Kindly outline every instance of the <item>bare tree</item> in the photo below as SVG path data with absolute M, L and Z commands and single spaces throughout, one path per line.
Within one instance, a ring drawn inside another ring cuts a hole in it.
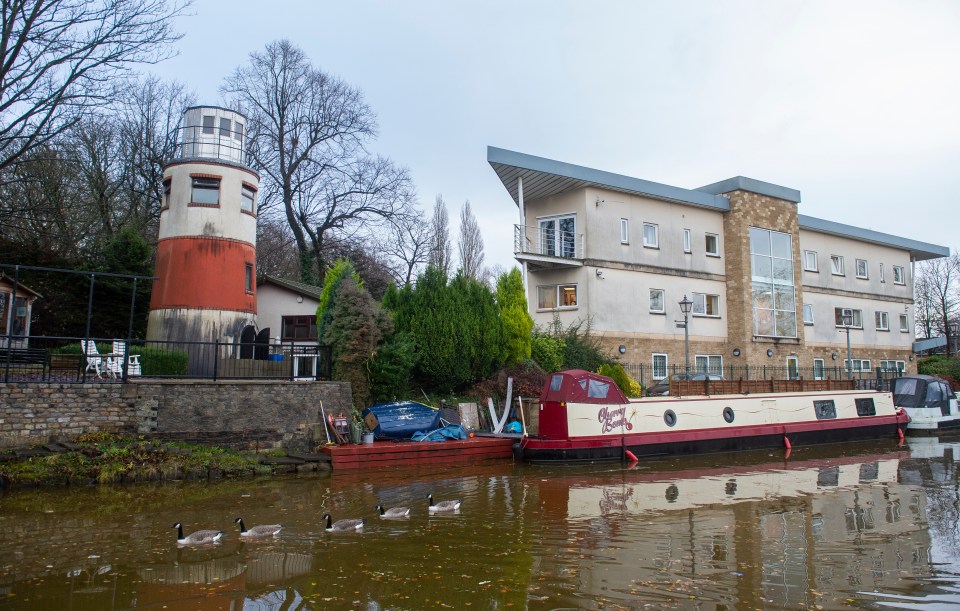
M 431 223 L 429 254 L 428 264 L 442 271 L 445 277 L 449 277 L 450 267 L 452 259 L 452 249 L 449 232 L 449 220 L 447 208 L 441 194 L 437 194 L 436 198 Z
M 299 277 L 299 261 L 295 239 L 285 221 L 268 217 L 260 217 L 257 224 L 257 256 L 256 267 L 258 275 L 270 275 L 290 279 Z
M 388 159 L 368 154 L 363 146 L 376 135 L 376 116 L 364 102 L 360 91 L 312 66 L 303 52 L 287 40 L 269 43 L 262 53 L 252 53 L 248 65 L 237 69 L 220 89 L 247 115 L 251 154 L 261 173 L 262 211 L 268 212 L 272 205 L 279 204 L 296 241 L 300 262 L 301 281 L 315 283 L 331 261 L 327 255 L 329 241 L 364 240 L 381 223 L 407 213 L 413 196 L 412 184 L 406 170 L 396 166 Z
M 481 232 L 475 218 L 472 213 L 469 200 L 467 200 L 461 210 L 460 221 L 460 235 L 458 245 L 461 271 L 467 276 L 480 281 L 485 281 L 484 264 L 484 250 Z
M 394 220 L 391 224 L 392 230 L 389 239 L 380 245 L 381 252 L 393 259 L 392 271 L 395 283 L 402 286 L 409 285 L 414 280 L 421 270 L 430 261 L 430 250 L 432 239 L 430 232 L 431 226 L 423 222 L 422 217 L 411 215 L 405 215 Z
M 934 333 L 945 337 L 948 353 L 953 343 L 953 335 L 955 331 L 950 323 L 957 319 L 960 306 L 960 254 L 954 253 L 948 257 L 932 259 L 918 264 L 917 277 L 915 284 L 917 310 L 916 317 L 919 325 L 922 318 L 928 338 Z
M 87 111 L 112 99 L 123 73 L 136 63 L 155 63 L 173 54 L 172 43 L 181 37 L 173 31 L 173 21 L 187 6 L 187 2 L 160 0 L 9 0 L 3 2 L 0 38 L 0 170 L 4 170 L 42 148 L 79 121 Z

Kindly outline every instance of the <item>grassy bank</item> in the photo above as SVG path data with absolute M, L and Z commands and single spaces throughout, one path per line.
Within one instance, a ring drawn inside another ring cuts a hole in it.
M 0 486 L 16 487 L 46 485 L 87 485 L 97 483 L 106 483 L 250 476 L 271 474 L 274 468 L 261 462 L 264 454 L 242 453 L 217 447 L 119 438 L 106 434 L 98 433 L 81 436 L 67 451 L 43 456 L 22 457 L 11 451 L 0 455 Z

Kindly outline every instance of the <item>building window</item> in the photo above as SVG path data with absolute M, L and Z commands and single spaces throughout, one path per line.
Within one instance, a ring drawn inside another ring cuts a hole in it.
M 317 340 L 317 328 L 315 315 L 301 315 L 299 316 L 282 316 L 282 326 L 281 339 L 285 341 L 312 340 Z
M 538 286 L 538 309 L 544 310 L 549 309 L 564 309 L 575 308 L 577 305 L 577 287 L 574 283 L 570 285 L 552 285 Z
M 628 219 L 623 219 L 623 217 L 620 221 L 620 240 L 622 244 L 629 244 L 629 232 Z
M 833 275 L 837 275 L 841 276 L 845 275 L 844 268 L 844 260 L 843 256 L 835 255 L 831 255 L 831 272 Z
M 903 285 L 905 284 L 905 279 L 904 268 L 901 266 L 893 266 L 893 278 L 894 284 Z
M 715 234 L 707 233 L 705 237 L 705 251 L 708 256 L 714 256 L 719 257 L 719 237 Z
M 824 372 L 825 368 L 824 363 L 824 359 L 818 358 L 813 360 L 813 373 L 814 379 L 819 380 L 825 379 Z
M 249 293 L 253 293 L 254 266 L 250 263 L 245 263 L 245 291 Z
M 818 272 L 818 263 L 817 254 L 815 251 L 805 250 L 804 253 L 804 269 L 807 271 Z
M 884 263 L 879 263 L 879 279 L 881 283 L 885 283 Z
M 855 259 L 856 267 L 856 277 L 860 279 L 868 279 L 868 265 L 866 260 L 860 259 Z
M 576 257 L 576 224 L 575 215 L 539 219 L 538 226 L 539 252 L 544 255 L 571 258 Z
M 708 373 L 718 375 L 722 374 L 722 355 L 695 355 L 695 371 L 701 373 Z
M 202 118 L 202 133 L 207 134 L 214 134 L 215 117 L 211 115 L 204 115 Z
M 803 321 L 804 325 L 814 325 L 814 316 L 813 305 L 804 303 L 803 306 Z
M 752 286 L 752 299 L 754 322 L 754 333 L 759 336 L 782 337 L 797 338 L 796 311 L 792 243 L 792 235 L 760 228 L 750 227 L 750 239 Z
M 17 296 L 11 313 L 10 305 L 12 293 L 4 292 L 0 294 L 0 335 L 21 336 L 25 336 L 26 332 L 28 319 L 27 314 L 28 312 L 27 301 L 25 297 Z
M 643 225 L 643 244 L 645 247 L 658 248 L 658 228 L 657 224 L 645 223 Z
M 863 329 L 862 318 L 862 311 L 858 309 L 835 308 L 835 325 L 840 328 L 843 328 L 843 313 L 846 311 L 852 314 L 853 322 L 852 320 L 851 328 L 859 329 Z
M 665 354 L 654 353 L 652 356 L 652 364 L 653 368 L 652 375 L 653 379 L 660 380 L 667 376 L 668 364 L 668 356 Z
M 693 300 L 692 313 L 696 315 L 714 317 L 720 317 L 719 306 L 719 295 L 714 295 L 699 293 L 693 293 Z
M 241 190 L 241 210 L 253 214 L 255 213 L 255 199 L 256 191 L 253 187 L 243 184 Z
M 683 229 L 683 249 L 684 253 L 691 253 L 692 249 L 691 244 L 691 233 L 690 229 Z
M 238 121 L 235 124 L 235 130 L 233 134 L 235 140 L 241 141 L 243 136 L 244 125 Z
M 907 314 L 899 314 L 899 327 L 901 332 L 909 332 L 908 322 L 908 318 Z
M 219 135 L 223 138 L 229 138 L 231 135 L 231 120 L 228 118 L 220 118 L 220 133 Z
M 163 180 L 162 208 L 168 208 L 170 205 L 170 200 L 172 185 L 172 180 L 169 178 Z
M 905 372 L 905 362 L 901 360 L 882 360 L 878 363 L 882 371 L 897 371 L 901 373 Z
M 852 359 L 853 367 L 853 372 L 871 372 L 871 364 L 870 360 L 862 359 Z M 844 371 L 849 371 L 848 363 L 847 358 L 843 360 Z
M 657 313 L 661 314 L 665 313 L 665 306 L 664 289 L 650 289 L 649 294 L 649 311 L 652 313 Z
M 876 311 L 875 316 L 876 329 L 880 331 L 889 331 L 888 312 Z
M 220 178 L 207 178 L 193 177 L 192 182 L 191 203 L 193 204 L 219 206 Z

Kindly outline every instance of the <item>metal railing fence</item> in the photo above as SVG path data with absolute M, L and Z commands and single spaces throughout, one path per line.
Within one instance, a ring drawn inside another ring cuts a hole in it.
M 0 383 L 82 383 L 98 381 L 123 383 L 135 378 L 236 380 L 245 379 L 302 380 L 330 380 L 332 367 L 330 346 L 289 342 L 271 343 L 152 341 L 96 338 L 0 335 Z

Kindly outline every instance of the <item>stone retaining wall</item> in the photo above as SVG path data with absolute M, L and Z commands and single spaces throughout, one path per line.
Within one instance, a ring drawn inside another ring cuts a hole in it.
M 280 447 L 305 450 L 314 444 L 312 425 L 321 422 L 320 405 L 329 413 L 348 412 L 353 401 L 349 384 L 336 382 L 302 382 L 249 380 L 235 381 L 152 380 L 143 379 L 124 384 L 97 383 L 83 384 L 0 384 L 0 447 L 20 447 L 53 441 L 71 441 L 81 434 L 101 431 L 126 435 L 208 442 L 234 447 Z

